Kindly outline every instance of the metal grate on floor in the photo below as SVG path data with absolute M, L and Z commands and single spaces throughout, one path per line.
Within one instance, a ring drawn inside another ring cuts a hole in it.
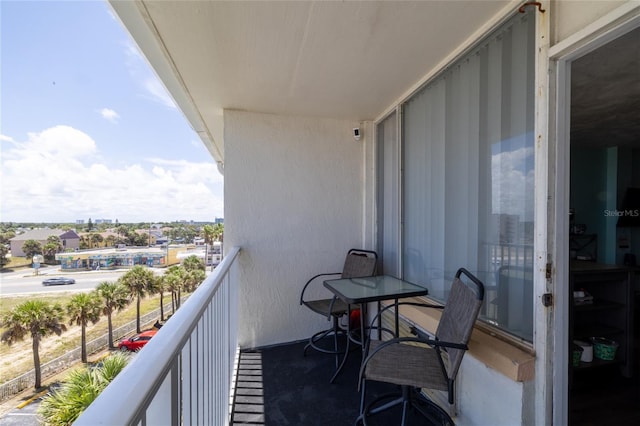
M 231 423 L 233 425 L 241 425 L 245 424 L 254 425 L 265 425 L 264 405 L 262 371 L 262 357 L 260 353 L 247 353 L 241 352 L 237 375 L 233 408 L 233 413 Z

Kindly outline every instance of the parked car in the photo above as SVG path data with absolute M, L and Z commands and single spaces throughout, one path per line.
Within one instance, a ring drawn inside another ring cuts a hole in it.
M 75 279 L 63 277 L 54 277 L 52 278 L 48 278 L 42 281 L 42 285 L 46 286 L 53 285 L 68 285 L 73 284 L 75 283 Z
M 158 330 L 154 329 L 150 330 L 144 331 L 130 338 L 124 339 L 118 344 L 118 348 L 123 351 L 137 351 L 144 347 L 152 337 L 156 334 Z

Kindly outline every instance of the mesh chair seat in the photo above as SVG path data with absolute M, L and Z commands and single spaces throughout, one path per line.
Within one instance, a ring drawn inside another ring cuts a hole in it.
M 348 306 L 345 302 L 340 299 L 335 300 L 332 308 L 331 305 L 332 299 L 323 299 L 319 300 L 305 301 L 304 303 L 308 308 L 317 313 L 321 315 L 327 315 L 331 308 L 331 315 L 338 315 L 338 316 L 346 314 L 348 310 Z
M 372 357 L 367 364 L 364 373 L 366 379 L 421 388 L 429 388 L 444 391 L 448 391 L 448 383 L 442 372 L 436 351 L 432 348 L 410 344 L 394 344 L 383 348 Z M 369 350 L 372 354 L 382 343 L 381 341 L 371 341 Z
M 401 426 L 406 424 L 408 412 L 415 411 L 430 421 L 434 421 L 433 412 L 439 413 L 437 424 L 450 425 L 454 422 L 443 409 L 425 398 L 418 390 L 425 388 L 447 392 L 449 404 L 453 403 L 453 385 L 484 298 L 484 284 L 465 269 L 461 267 L 456 273 L 435 334 L 435 339 L 427 339 L 419 337 L 397 337 L 384 342 L 376 341 L 369 341 L 368 351 L 360 371 L 360 384 L 361 392 L 360 415 L 356 422 L 366 425 L 368 416 L 377 414 L 396 406 L 402 406 Z M 390 402 L 382 403 L 389 396 L 383 395 L 366 405 L 366 382 L 370 380 L 400 385 L 403 394 Z M 396 310 L 399 305 L 411 305 L 434 309 L 434 305 L 408 302 L 395 303 Z M 389 305 L 377 314 L 374 321 L 386 310 L 395 305 Z M 468 282 L 461 281 L 463 274 Z M 426 402 L 428 409 L 424 408 Z
M 350 306 L 338 298 L 326 298 L 330 293 L 325 289 L 325 294 L 315 300 L 310 300 L 307 292 L 313 288 L 322 288 L 320 284 L 324 279 L 335 278 L 349 278 L 371 276 L 375 275 L 378 254 L 374 251 L 355 249 L 349 250 L 345 259 L 342 272 L 319 274 L 309 279 L 304 286 L 300 295 L 300 304 L 308 307 L 311 311 L 333 320 L 330 328 L 318 332 L 309 338 L 309 342 L 305 347 L 303 352 L 306 356 L 307 349 L 311 348 L 323 353 L 335 354 L 336 368 L 339 364 L 339 355 L 345 352 L 338 347 L 338 336 L 346 336 L 348 331 L 339 325 L 339 318 L 347 315 Z M 325 338 L 332 338 L 333 348 L 328 348 L 321 345 Z

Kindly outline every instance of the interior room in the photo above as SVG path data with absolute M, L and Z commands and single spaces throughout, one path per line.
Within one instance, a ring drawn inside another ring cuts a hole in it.
M 639 424 L 640 410 L 637 403 L 640 398 L 639 376 L 640 284 L 640 27 L 571 62 L 571 107 L 570 150 L 571 154 L 570 211 L 570 285 L 572 293 L 570 312 L 570 347 L 574 354 L 569 371 L 570 423 L 575 424 Z M 592 340 L 598 336 L 607 340 Z

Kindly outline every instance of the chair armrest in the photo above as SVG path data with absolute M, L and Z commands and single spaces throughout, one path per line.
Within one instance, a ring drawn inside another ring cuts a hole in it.
M 465 344 L 449 342 L 433 339 L 427 339 L 416 337 L 401 337 L 388 340 L 383 342 L 370 353 L 368 353 L 369 345 L 367 341 L 366 356 L 361 365 L 358 382 L 358 391 L 360 388 L 365 370 L 369 361 L 379 352 L 390 346 L 408 342 L 426 344 L 433 347 L 439 348 L 441 347 L 468 350 L 468 346 Z M 440 359 L 440 364 L 444 369 L 444 365 L 439 350 L 438 351 L 438 356 Z
M 366 345 L 364 349 L 366 354 L 368 352 L 371 333 L 372 329 L 378 329 L 374 325 L 379 319 L 383 313 L 392 308 L 393 308 L 405 305 L 412 306 L 437 309 L 442 309 L 445 307 L 442 305 L 436 305 L 427 303 L 413 302 L 397 302 L 399 303 L 390 304 L 379 310 L 377 314 L 374 316 L 369 324 L 367 337 L 366 341 Z M 389 333 L 395 338 L 399 337 L 393 334 L 395 333 Z M 383 329 L 385 331 L 389 330 Z
M 320 277 L 327 276 L 331 276 L 342 275 L 342 273 L 341 272 L 338 272 L 334 273 L 322 273 L 314 276 L 307 281 L 304 286 L 301 292 L 300 297 L 300 305 L 304 304 L 305 300 L 304 299 L 304 294 L 308 286 L 315 280 Z

